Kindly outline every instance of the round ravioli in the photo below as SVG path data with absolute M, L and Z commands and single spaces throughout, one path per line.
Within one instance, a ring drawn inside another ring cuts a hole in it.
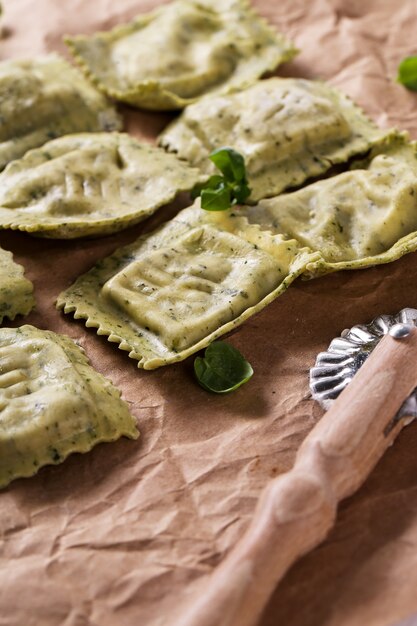
M 147 144 L 141 144 L 129 135 L 121 133 L 86 133 L 66 136 L 47 143 L 42 148 L 30 151 L 22 159 L 12 162 L 0 175 L 0 228 L 17 229 L 41 236 L 59 238 L 70 238 L 112 233 L 141 221 L 161 206 L 171 201 L 179 191 L 190 190 L 201 178 L 201 173 L 163 150 Z

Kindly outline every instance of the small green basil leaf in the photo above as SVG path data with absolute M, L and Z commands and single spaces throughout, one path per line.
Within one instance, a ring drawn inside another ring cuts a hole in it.
M 212 211 L 223 211 L 238 203 L 241 204 L 247 199 L 251 191 L 247 181 L 244 160 L 240 154 L 231 148 L 225 147 L 214 151 L 210 154 L 210 158 L 223 175 L 213 175 L 205 183 L 196 185 L 191 193 L 193 199 L 201 195 L 201 208 Z
M 207 390 L 217 393 L 225 393 L 233 391 L 249 380 L 253 374 L 253 370 L 251 366 L 244 358 L 240 352 L 232 346 L 222 341 L 216 341 L 209 345 L 205 351 L 204 358 L 200 357 L 196 357 L 194 364 L 194 368 L 195 374 L 200 385 Z
M 201 208 L 210 211 L 222 211 L 230 208 L 231 204 L 231 196 L 230 189 L 222 186 L 216 189 L 203 189 L 201 192 Z
M 213 175 L 204 183 L 197 183 L 194 187 L 191 192 L 192 199 L 195 199 L 201 195 L 202 190 L 207 188 L 211 189 L 224 188 L 225 184 L 224 177 L 220 175 Z
M 398 68 L 398 72 L 397 81 L 402 84 L 409 89 L 417 91 L 417 56 L 411 56 L 402 60 Z
M 247 199 L 251 192 L 251 189 L 245 181 L 237 185 L 234 185 L 232 191 L 233 200 L 233 204 L 237 203 L 242 204 Z
M 227 181 L 232 183 L 237 182 L 244 181 L 246 177 L 245 164 L 242 155 L 233 149 L 228 147 L 220 148 L 212 152 L 209 156 L 210 159 L 222 173 Z
M 223 176 L 219 175 L 212 175 L 207 181 L 205 185 L 204 184 L 204 188 L 208 188 L 212 189 L 223 188 L 225 187 L 225 181 Z

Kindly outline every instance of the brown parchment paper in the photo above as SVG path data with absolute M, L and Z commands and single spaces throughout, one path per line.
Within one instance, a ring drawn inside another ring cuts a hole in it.
M 166 219 L 187 203 L 186 195 L 142 225 L 108 238 L 67 242 L 39 240 L 19 233 L 0 233 L 0 244 L 14 252 L 35 284 L 37 308 L 29 317 L 17 320 L 67 334 L 80 341 L 95 367 L 119 386 L 138 421 L 141 439 L 100 445 L 88 455 L 74 455 L 60 466 L 42 469 L 36 477 L 17 481 L 0 493 L 0 625 L 5 626 L 165 626 L 194 592 L 204 593 L 205 578 L 246 528 L 259 494 L 268 479 L 291 468 L 297 447 L 323 413 L 308 395 L 308 371 L 316 356 L 343 328 L 368 321 L 380 313 L 394 313 L 406 306 L 417 307 L 417 254 L 375 269 L 333 275 L 310 282 L 296 282 L 286 294 L 235 332 L 228 340 L 245 354 L 256 372 L 251 382 L 225 398 L 208 394 L 193 381 L 192 360 L 151 372 L 140 371 L 125 353 L 53 309 L 55 296 L 98 259 Z M 260 626 L 379 626 L 398 623 L 416 624 L 417 602 L 417 425 L 406 427 L 361 490 L 340 507 L 338 522 L 325 543 L 294 566 L 273 595 Z M 281 30 L 294 39 L 302 52 L 297 59 L 280 70 L 280 75 L 324 78 L 348 93 L 382 126 L 399 125 L 417 138 L 417 96 L 395 83 L 396 66 L 402 57 L 417 52 L 417 4 L 412 0 L 253 0 L 259 11 Z M 64 51 L 60 36 L 109 28 L 159 4 L 152 0 L 5 0 L 0 58 L 23 57 L 51 50 Z M 130 132 L 151 141 L 171 116 L 124 110 Z

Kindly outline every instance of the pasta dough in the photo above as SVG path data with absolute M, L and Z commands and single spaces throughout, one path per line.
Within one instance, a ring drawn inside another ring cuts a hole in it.
M 408 144 L 399 136 L 375 150 L 368 161 L 356 165 L 352 170 L 306 187 L 299 191 L 262 201 L 257 205 L 236 208 L 221 212 L 207 212 L 200 209 L 199 200 L 153 234 L 140 238 L 133 244 L 117 251 L 80 278 L 59 297 L 57 306 L 77 318 L 87 319 L 86 326 L 97 328 L 98 334 L 105 335 L 139 361 L 139 366 L 150 369 L 183 359 L 241 323 L 277 297 L 302 273 L 312 276 L 340 269 L 360 268 L 391 261 L 417 248 L 417 144 Z
M 30 151 L 23 158 L 12 163 L 0 174 L 0 228 L 13 228 L 48 237 L 67 238 L 109 233 L 117 231 L 143 220 L 161 206 L 172 200 L 179 191 L 191 189 L 200 179 L 200 172 L 161 150 L 149 145 L 142 145 L 129 135 L 117 133 L 85 133 L 64 136 L 47 143 L 41 148 Z
M 113 130 L 120 128 L 120 121 L 114 109 L 103 95 L 96 91 L 82 75 L 57 55 L 51 55 L 30 60 L 13 60 L 0 63 L 0 117 L 2 122 L 0 129 L 0 170 L 4 168 L 9 162 L 22 156 L 27 150 L 40 146 L 51 139 L 71 132 Z
M 108 335 L 110 341 L 119 343 L 121 349 L 129 351 L 129 356 L 139 360 L 139 366 L 150 369 L 183 359 L 242 322 L 284 291 L 288 286 L 317 256 L 302 248 L 294 241 L 288 241 L 280 235 L 273 237 L 264 234 L 260 229 L 249 225 L 242 231 L 227 232 L 216 225 L 214 215 L 201 210 L 198 200 L 194 205 L 180 212 L 176 218 L 151 235 L 140 238 L 133 244 L 117 251 L 79 279 L 59 297 L 57 305 L 67 313 L 74 312 L 75 318 L 85 318 L 88 326 L 97 327 L 99 334 Z
M 124 435 L 134 439 L 138 437 L 135 421 L 130 414 L 127 405 L 120 397 L 120 392 L 107 380 L 90 366 L 84 353 L 70 338 L 26 325 L 16 329 L 0 328 L 0 487 L 4 487 L 15 478 L 34 475 L 43 465 L 61 463 L 71 452 L 86 452 L 99 442 L 113 441 Z
M 224 95 L 208 96 L 187 108 L 159 137 L 160 144 L 208 174 L 214 173 L 214 166 L 207 157 L 212 151 L 223 146 L 231 146 L 244 157 L 253 201 L 277 195 L 287 188 L 300 185 L 309 178 L 322 174 L 335 164 L 344 162 L 354 155 L 364 153 L 388 135 L 388 131 L 378 129 L 351 100 L 325 83 L 300 79 L 272 79 L 260 81 L 243 90 Z
M 281 63 L 292 58 L 296 53 L 295 48 L 281 35 L 275 32 L 251 9 L 247 0 L 218 0 L 214 3 L 210 0 L 176 0 L 150 13 L 139 16 L 131 23 L 117 27 L 110 32 L 98 33 L 90 37 L 84 36 L 68 37 L 66 41 L 80 66 L 99 88 L 112 97 L 138 107 L 160 110 L 182 108 L 207 92 L 243 84 L 259 77 L 268 70 L 273 70 Z
M 0 324 L 5 316 L 12 320 L 19 314 L 25 315 L 29 313 L 34 306 L 35 302 L 33 295 L 33 286 L 31 282 L 24 277 L 24 271 L 22 266 L 14 262 L 12 253 L 0 248 Z
M 308 274 L 315 275 L 341 269 L 354 269 L 392 261 L 417 248 L 417 142 L 407 143 L 398 138 L 382 148 L 375 148 L 368 161 L 358 164 L 350 171 L 315 183 L 295 192 L 259 202 L 255 207 L 243 207 L 239 217 L 272 233 L 284 233 L 313 251 L 319 251 L 322 259 L 307 268 Z

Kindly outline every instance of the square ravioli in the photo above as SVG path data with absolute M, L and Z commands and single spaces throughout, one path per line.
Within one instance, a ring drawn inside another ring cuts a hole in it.
M 295 192 L 264 200 L 252 207 L 243 207 L 239 212 L 240 219 L 260 227 L 270 233 L 284 233 L 312 251 L 320 252 L 321 259 L 306 268 L 308 274 L 315 275 L 337 270 L 362 268 L 389 262 L 417 249 L 417 142 L 408 143 L 400 136 L 375 149 L 366 161 L 354 163 L 351 170 L 317 182 Z
M 28 150 L 42 145 L 51 139 L 69 133 L 86 131 L 115 130 L 121 128 L 121 122 L 113 106 L 75 69 L 56 54 L 25 60 L 8 60 L 0 63 L 0 117 L 2 121 L 0 132 L 0 170 L 4 168 L 9 162 L 20 157 Z
M 0 328 L 0 487 L 4 487 L 15 478 L 32 476 L 44 465 L 61 463 L 72 452 L 87 452 L 98 443 L 115 440 L 123 436 L 135 439 L 139 436 L 134 419 L 130 414 L 127 404 L 120 397 L 120 392 L 106 379 L 89 365 L 83 350 L 68 337 L 26 325 L 16 329 Z
M 118 133 L 83 133 L 61 137 L 47 143 L 41 148 L 30 151 L 22 158 L 9 164 L 0 175 L 0 228 L 12 228 L 47 237 L 69 238 L 112 233 L 139 222 L 173 199 L 179 191 L 190 190 L 200 179 L 201 173 L 159 148 L 146 144 L 141 144 L 129 135 Z
M 284 291 L 293 280 L 317 257 L 281 235 L 271 237 L 249 224 L 234 231 L 218 227 L 215 215 L 202 211 L 198 200 L 193 206 L 180 212 L 178 216 L 150 235 L 139 238 L 135 243 L 119 250 L 99 263 L 59 296 L 57 306 L 77 318 L 85 318 L 87 326 L 98 328 L 98 334 L 108 335 L 109 341 L 118 343 L 121 349 L 129 351 L 129 356 L 138 360 L 138 366 L 149 369 L 184 359 L 242 322 Z
M 139 361 L 139 367 L 149 369 L 182 360 L 240 324 L 281 294 L 301 274 L 310 277 L 337 270 L 362 268 L 392 261 L 417 248 L 417 148 L 415 143 L 407 143 L 404 137 L 398 135 L 372 151 L 367 160 L 353 164 L 350 171 L 315 183 L 295 192 L 264 200 L 253 206 L 242 206 L 219 212 L 201 211 L 199 200 L 151 235 L 141 237 L 133 244 L 117 251 L 81 277 L 58 298 L 57 306 L 77 318 L 85 318 L 87 327 L 92 327 Z
M 34 290 L 33 285 L 28 279 L 24 277 L 24 270 L 22 266 L 14 262 L 12 253 L 0 248 L 0 324 L 5 316 L 12 320 L 19 314 L 26 315 L 31 311 L 35 304 L 33 293 Z
M 132 262 L 105 283 L 101 292 L 103 299 L 117 306 L 138 328 L 142 327 L 161 339 L 170 350 L 176 352 L 187 349 L 201 338 L 201 332 L 210 333 L 240 314 L 245 309 L 255 304 L 276 287 L 280 277 L 273 258 L 233 235 L 204 226 L 193 230 L 175 242 L 175 246 L 170 246 L 151 252 Z
M 218 0 L 214 3 L 210 0 L 177 0 L 160 7 L 150 13 L 139 16 L 129 24 L 118 26 L 111 31 L 88 36 L 67 37 L 66 41 L 77 62 L 89 78 L 109 96 L 132 105 L 148 109 L 165 110 L 182 108 L 206 93 L 244 84 L 258 78 L 267 71 L 272 71 L 281 63 L 292 58 L 297 52 L 293 45 L 267 25 L 266 21 L 255 13 L 247 0 Z
M 323 174 L 335 164 L 345 162 L 352 156 L 365 153 L 393 132 L 378 129 L 348 97 L 325 83 L 300 79 L 271 78 L 257 82 L 249 87 L 226 94 L 208 96 L 189 106 L 159 137 L 159 144 L 208 174 L 214 173 L 214 167 L 208 157 L 212 151 L 224 146 L 231 146 L 244 157 L 253 201 L 277 195 L 288 188 L 300 185 L 310 178 Z

